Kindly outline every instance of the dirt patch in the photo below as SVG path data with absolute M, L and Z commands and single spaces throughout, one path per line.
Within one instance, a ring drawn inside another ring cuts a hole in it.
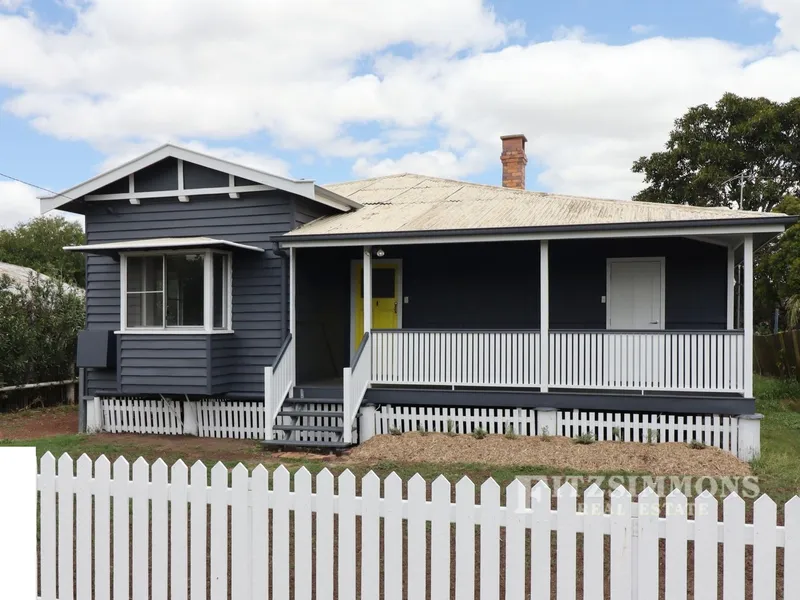
M 0 439 L 9 439 L 13 440 L 28 439 L 50 436 L 73 434 L 78 433 L 78 406 L 62 406 L 51 408 L 22 410 L 17 412 L 0 414 Z
M 383 461 L 403 462 L 450 463 L 475 463 L 516 466 L 533 465 L 587 472 L 602 472 L 615 471 L 649 473 L 655 475 L 697 475 L 712 476 L 735 475 L 743 476 L 750 474 L 750 467 L 730 454 L 715 448 L 692 449 L 681 443 L 648 444 L 616 442 L 598 442 L 582 446 L 565 437 L 521 437 L 511 439 L 498 435 L 491 435 L 479 440 L 467 435 L 450 436 L 440 433 L 422 434 L 414 432 L 401 435 L 378 435 L 350 452 L 349 458 L 352 462 L 367 463 Z

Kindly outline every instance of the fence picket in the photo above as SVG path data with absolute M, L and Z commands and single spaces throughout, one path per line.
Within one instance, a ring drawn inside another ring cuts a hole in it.
M 272 592 L 274 600 L 288 600 L 290 596 L 289 565 L 289 539 L 290 535 L 289 520 L 290 476 L 288 470 L 281 465 L 273 473 L 273 496 L 272 519 Z
M 152 487 L 152 496 L 151 521 L 152 525 L 151 596 L 152 600 L 167 600 L 168 592 L 168 549 L 169 545 L 168 504 L 168 468 L 165 462 L 159 458 L 152 466 L 151 471 Z
M 687 498 L 677 487 L 666 498 L 666 523 L 665 562 L 665 592 L 666 600 L 686 600 L 687 582 L 687 539 L 688 535 L 687 506 Z
M 58 590 L 58 600 L 74 600 L 74 586 L 73 575 L 74 571 L 73 546 L 74 505 L 73 460 L 67 454 L 63 454 L 58 461 L 58 477 L 57 481 L 58 501 Z
M 54 456 L 48 451 L 41 457 L 40 466 L 39 486 L 40 492 L 40 563 L 41 567 L 40 586 L 42 600 L 56 600 L 57 594 L 56 567 L 57 563 L 56 554 L 57 550 L 56 543 L 56 462 Z
M 95 472 L 93 485 L 94 497 L 94 542 L 93 546 L 94 554 L 94 600 L 107 600 L 111 597 L 110 564 L 111 525 L 110 502 L 111 464 L 105 456 L 101 455 L 95 462 L 94 467 Z
M 355 477 L 351 471 L 346 470 L 339 475 L 338 482 L 339 509 L 337 518 L 338 524 L 338 547 L 339 551 L 338 570 L 338 600 L 355 600 L 356 565 L 355 556 L 356 549 L 355 536 Z
M 178 460 L 171 468 L 170 511 L 170 600 L 187 600 L 188 580 L 188 557 L 189 553 L 188 542 L 188 468 L 182 460 Z
M 745 503 L 743 499 L 734 493 L 724 499 L 723 504 L 724 538 L 725 542 L 723 553 L 723 597 L 727 600 L 745 600 Z
M 759 497 L 754 504 L 753 527 L 754 531 L 753 550 L 753 600 L 774 600 L 776 596 L 776 579 L 777 507 L 775 502 L 766 495 Z
M 380 515 L 379 511 L 380 497 L 380 480 L 374 472 L 370 471 L 362 480 L 362 506 L 361 529 L 362 534 L 361 547 L 361 594 L 363 598 L 378 598 L 380 585 L 380 556 L 377 550 L 380 544 Z
M 148 600 L 150 579 L 149 564 L 149 496 L 148 492 L 150 469 L 144 458 L 139 458 L 133 466 L 132 551 L 133 556 L 132 565 L 132 580 L 133 600 Z
M 584 530 L 583 543 L 584 547 L 583 554 L 583 600 L 602 600 L 604 596 L 604 493 L 594 482 L 584 493 Z
M 129 464 L 123 457 L 119 457 L 114 463 L 113 468 L 112 494 L 113 502 L 113 550 L 114 562 L 113 585 L 113 600 L 127 600 L 129 596 L 129 588 L 130 570 L 129 566 L 130 548 L 129 526 L 130 514 L 130 493 L 128 488 L 129 482 L 130 468 Z M 65 567 L 64 563 L 59 563 L 61 567 Z
M 247 468 L 240 463 L 232 470 L 231 478 L 231 598 L 252 598 L 249 554 L 251 550 L 250 545 L 250 529 L 251 513 L 255 511 L 256 507 L 250 507 L 249 486 L 249 473 Z M 308 564 L 312 564 L 309 559 Z
M 250 566 L 251 582 L 251 596 L 255 599 L 266 599 L 271 569 L 269 562 L 269 555 L 268 492 L 269 486 L 267 470 L 262 465 L 258 465 L 253 471 L 251 479 L 251 493 L 252 505 Z M 319 585 L 320 579 L 319 564 L 318 562 L 317 581 Z M 318 593 L 318 600 L 324 600 L 322 596 Z
M 333 570 L 334 566 L 333 524 L 334 514 L 333 506 L 334 490 L 334 477 L 327 468 L 319 472 L 316 477 L 316 492 L 317 496 L 315 553 L 316 557 L 316 600 L 333 600 L 334 576 Z M 261 596 L 254 596 L 261 599 Z
M 84 453 L 77 461 L 77 476 L 75 488 L 75 577 L 76 599 L 90 598 L 92 594 L 92 500 L 90 485 L 92 478 L 92 460 Z
M 718 582 L 718 544 L 717 522 L 718 504 L 716 499 L 706 489 L 695 500 L 694 580 L 695 596 L 699 598 L 710 597 L 716 597 Z M 668 578 L 668 590 L 670 587 L 670 582 Z
M 431 598 L 450 598 L 450 554 L 451 532 L 449 511 L 450 507 L 451 487 L 449 481 L 441 475 L 432 483 L 431 522 L 431 594 Z
M 611 572 L 610 577 L 611 595 L 614 600 L 632 600 L 632 556 L 631 552 L 632 538 L 632 510 L 631 495 L 624 487 L 620 486 L 611 493 L 610 542 L 610 560 Z
M 474 509 L 475 497 L 475 487 L 473 482 L 466 475 L 456 484 L 456 600 L 475 600 L 475 552 L 458 551 L 458 548 L 475 548 L 475 513 Z
M 638 570 L 637 583 L 638 597 L 642 600 L 658 600 L 659 582 L 659 557 L 658 530 L 659 508 L 658 496 L 650 487 L 646 487 L 638 496 L 638 517 L 636 521 L 637 529 L 638 546 L 637 565 Z
M 795 496 L 785 505 L 784 512 L 785 540 L 784 565 L 796 565 L 800 565 L 800 497 Z M 784 567 L 784 599 L 800 597 L 800 569 L 794 568 L 788 569 Z
M 505 563 L 505 600 L 523 600 L 525 596 L 525 581 L 526 577 L 525 552 L 526 517 L 525 512 L 526 501 L 525 497 L 526 493 L 524 485 L 518 480 L 514 480 L 506 489 L 506 515 L 505 536 L 506 540 Z
M 207 524 L 208 520 L 207 497 L 208 474 L 207 467 L 199 460 L 191 467 L 189 496 L 190 508 L 190 531 L 191 539 L 190 562 L 190 596 L 192 600 L 207 598 Z
M 531 490 L 532 525 L 531 537 L 531 592 L 532 600 L 550 600 L 551 594 L 551 489 L 542 481 L 538 481 Z
M 557 518 L 558 522 L 557 537 L 557 583 L 556 587 L 559 600 L 573 600 L 576 596 L 576 547 L 577 513 L 576 509 L 577 497 L 577 492 L 571 484 L 565 482 L 557 492 Z
M 392 473 L 384 480 L 384 504 L 385 508 L 384 525 L 384 600 L 401 600 L 403 596 L 403 518 L 402 480 L 396 473 Z
M 211 470 L 211 487 L 209 499 L 211 508 L 210 533 L 210 580 L 211 600 L 226 600 L 228 595 L 228 508 L 227 503 L 228 469 L 219 461 Z
M 481 485 L 480 492 L 481 511 L 480 516 L 480 600 L 499 600 L 499 578 L 500 568 L 499 561 L 500 555 L 499 538 L 500 516 L 500 486 L 492 479 L 488 479 Z

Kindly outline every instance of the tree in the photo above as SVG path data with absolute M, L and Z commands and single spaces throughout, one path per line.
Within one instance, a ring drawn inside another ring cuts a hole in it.
M 769 322 L 772 310 L 777 306 L 782 309 L 781 314 L 785 315 L 786 325 L 793 328 L 800 324 L 800 224 L 795 224 L 787 229 L 783 235 L 770 241 L 758 254 L 755 269 L 755 303 L 760 312 L 756 316 L 756 322 L 765 321 Z M 775 207 L 774 211 L 792 215 L 800 215 L 800 198 L 793 196 L 787 196 Z
M 664 151 L 642 157 L 633 164 L 633 172 L 644 174 L 647 187 L 635 196 L 634 200 L 703 206 L 718 206 L 770 212 L 788 195 L 800 194 L 800 96 L 782 104 L 763 98 L 743 98 L 728 92 L 712 107 L 705 104 L 691 108 L 683 117 L 677 119 Z M 739 207 L 740 189 L 738 180 L 726 181 L 745 172 L 744 202 Z
M 0 363 L 0 385 L 13 385 L 70 379 L 75 375 L 75 356 L 77 332 L 83 328 L 85 311 L 83 295 L 75 290 L 56 281 L 32 275 L 27 285 L 15 283 L 5 275 L 0 280 L 0 355 L 3 359 Z
M 84 257 L 79 253 L 67 252 L 63 251 L 64 246 L 84 243 L 85 236 L 80 225 L 61 217 L 42 216 L 21 224 L 10 230 L 0 230 L 0 261 L 28 267 L 62 281 L 85 288 L 85 268 Z

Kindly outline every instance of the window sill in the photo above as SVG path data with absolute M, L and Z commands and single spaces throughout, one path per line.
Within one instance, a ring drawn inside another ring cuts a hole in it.
M 214 330 L 208 331 L 204 329 L 131 329 L 129 330 L 120 330 L 114 331 L 115 334 L 120 335 L 209 335 L 234 334 L 234 330 Z

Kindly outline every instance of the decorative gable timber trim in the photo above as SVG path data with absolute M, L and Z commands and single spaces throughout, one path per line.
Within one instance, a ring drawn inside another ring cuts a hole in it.
M 136 172 L 167 158 L 177 158 L 180 171 L 184 160 L 208 168 L 227 173 L 230 178 L 237 177 L 254 182 L 259 186 L 258 192 L 265 189 L 281 190 L 298 195 L 331 207 L 342 212 L 360 208 L 361 204 L 317 185 L 311 180 L 295 180 L 271 174 L 170 144 L 166 144 L 129 162 L 52 196 L 40 197 L 41 209 L 42 213 L 63 207 L 73 201 L 90 196 L 96 191 L 120 179 L 131 176 Z M 221 193 L 236 194 L 245 191 L 243 186 L 230 186 L 226 188 L 208 188 L 204 190 L 178 190 L 162 192 L 146 192 L 116 195 L 109 194 L 97 195 L 94 199 L 111 196 L 122 196 L 114 199 L 133 200 L 150 197 L 184 197 L 187 201 L 190 195 L 196 195 L 200 192 L 217 194 Z M 183 179 L 179 177 L 179 188 Z
M 242 186 L 202 188 L 145 192 L 141 192 L 88 195 L 84 196 L 87 201 L 109 201 L 131 199 L 177 198 L 184 202 L 188 202 L 191 196 L 219 194 L 229 194 L 231 198 L 236 198 L 241 193 L 265 191 L 272 191 L 278 188 L 265 185 L 248 185 Z

